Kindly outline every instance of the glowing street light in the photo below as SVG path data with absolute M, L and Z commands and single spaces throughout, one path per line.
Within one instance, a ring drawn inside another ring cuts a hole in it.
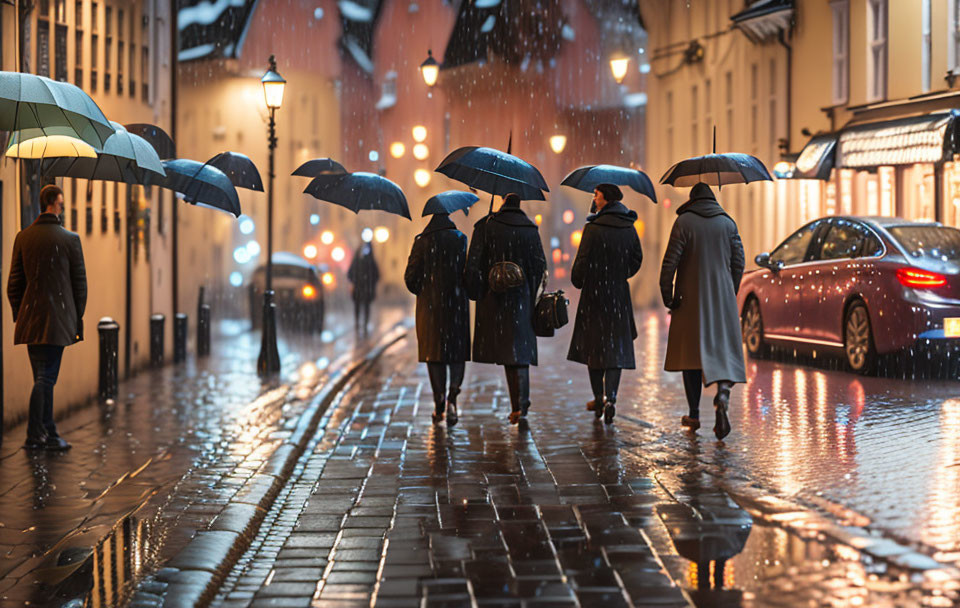
M 424 160 L 428 158 L 429 154 L 429 150 L 427 146 L 422 143 L 417 143 L 413 148 L 413 153 L 414 157 L 418 160 Z
M 326 230 L 321 233 L 320 239 L 324 245 L 330 245 L 334 240 L 334 235 L 331 230 Z
M 428 50 L 428 57 L 420 66 L 420 70 L 423 77 L 424 81 L 428 87 L 433 87 L 436 83 L 438 78 L 440 64 L 432 57 L 432 50 Z
M 567 137 L 561 134 L 557 134 L 550 137 L 549 142 L 551 149 L 557 154 L 562 153 L 565 147 L 567 141 Z
M 610 58 L 610 65 L 613 76 L 618 84 L 622 83 L 627 73 L 630 59 L 626 55 L 618 54 Z
M 321 280 L 323 284 L 328 287 L 333 287 L 335 280 L 335 278 L 332 272 L 325 272 L 322 276 Z
M 413 126 L 412 132 L 412 136 L 415 142 L 421 143 L 424 142 L 427 136 L 427 130 L 425 126 L 421 125 Z
M 374 238 L 378 243 L 382 243 L 386 242 L 389 238 L 389 231 L 386 227 L 380 226 L 375 229 L 374 234 Z
M 401 142 L 398 141 L 391 144 L 389 150 L 392 157 L 398 159 L 402 157 L 405 153 L 405 145 Z
M 339 262 L 343 261 L 345 257 L 345 251 L 342 247 L 338 246 L 331 251 L 331 257 L 334 261 Z
M 419 187 L 424 188 L 429 185 L 431 180 L 431 176 L 430 172 L 424 169 L 417 169 L 414 173 L 414 178 L 415 182 Z
M 562 221 L 566 224 L 570 224 L 574 221 L 575 217 L 573 210 L 568 209 L 563 212 L 562 217 Z

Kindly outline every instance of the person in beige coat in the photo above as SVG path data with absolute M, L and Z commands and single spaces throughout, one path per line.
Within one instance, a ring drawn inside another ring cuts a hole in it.
M 717 383 L 717 391 L 714 401 L 716 416 L 714 431 L 719 440 L 731 432 L 727 411 L 732 384 L 745 382 L 741 329 L 737 309 L 736 296 L 744 269 L 744 252 L 736 223 L 724 212 L 707 183 L 699 183 L 691 189 L 690 200 L 677 209 L 678 216 L 673 227 L 664 257 L 660 277 L 661 294 L 665 306 L 672 311 L 664 370 L 682 372 L 690 413 L 682 418 L 682 424 L 695 431 L 699 426 L 699 401 L 702 387 Z

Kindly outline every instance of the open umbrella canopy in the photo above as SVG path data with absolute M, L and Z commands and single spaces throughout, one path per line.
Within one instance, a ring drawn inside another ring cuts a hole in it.
M 336 161 L 330 158 L 317 158 L 305 162 L 292 173 L 293 176 L 299 176 L 312 178 L 326 174 L 345 174 L 347 172 L 343 165 Z
M 711 154 L 687 159 L 675 164 L 665 173 L 659 182 L 677 187 L 691 187 L 700 182 L 717 186 L 758 181 L 774 181 L 761 161 L 753 156 L 740 153 L 725 153 L 723 154 Z
M 206 165 L 218 168 L 228 176 L 235 187 L 264 192 L 261 177 L 257 168 L 248 156 L 235 152 L 227 151 L 216 155 L 207 161 Z
M 2 71 L 0 75 L 0 130 L 19 133 L 23 141 L 46 135 L 60 135 L 74 137 L 99 150 L 115 130 L 96 103 L 81 89 L 69 83 L 55 81 L 45 77 L 26 73 Z
M 8 157 L 23 159 L 38 159 L 62 157 L 83 157 L 91 159 L 97 158 L 97 152 L 90 144 L 74 137 L 63 135 L 52 135 L 35 137 L 20 141 L 19 133 L 15 132 L 5 153 Z
M 571 187 L 586 192 L 592 193 L 598 184 L 606 183 L 629 187 L 635 191 L 648 197 L 657 203 L 655 188 L 647 175 L 639 170 L 611 165 L 602 164 L 583 166 L 573 171 L 564 178 L 560 185 Z
M 94 158 L 46 158 L 43 163 L 40 172 L 48 176 L 60 176 L 98 180 L 123 182 L 133 184 L 144 184 L 150 181 L 150 174 L 165 176 L 162 163 L 154 149 L 146 140 L 130 133 L 120 123 L 113 123 L 116 132 L 104 144 L 103 151 Z
M 236 189 L 226 174 L 214 167 L 189 159 L 175 159 L 161 162 L 167 175 L 151 178 L 151 184 L 180 193 L 187 202 L 198 205 L 223 210 L 239 217 L 242 213 Z
M 365 172 L 357 172 L 341 175 L 320 175 L 314 178 L 304 191 L 318 199 L 342 206 L 357 213 L 361 210 L 379 210 L 398 215 L 407 219 L 411 218 L 404 193 L 395 183 L 379 175 Z
M 171 137 L 161 128 L 152 124 L 140 123 L 125 124 L 127 131 L 144 139 L 153 147 L 157 154 L 162 159 L 171 159 L 176 157 L 175 145 Z
M 495 195 L 504 196 L 510 193 L 516 193 L 524 200 L 546 200 L 542 191 L 550 191 L 543 177 L 536 167 L 515 156 L 492 148 L 472 146 L 467 146 L 453 151 L 441 162 L 436 171 L 471 187 Z
M 460 210 L 464 211 L 465 215 L 468 215 L 470 207 L 479 200 L 478 196 L 469 192 L 452 190 L 440 193 L 427 200 L 423 210 L 422 217 L 439 214 L 450 214 Z

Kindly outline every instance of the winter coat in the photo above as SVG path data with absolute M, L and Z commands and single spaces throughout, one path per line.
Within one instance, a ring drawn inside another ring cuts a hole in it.
M 371 302 L 375 297 L 377 284 L 379 280 L 379 270 L 369 244 L 364 244 L 356 252 L 348 270 L 347 277 L 353 284 L 352 297 L 354 301 Z
M 14 344 L 71 345 L 83 339 L 82 318 L 87 300 L 87 285 L 80 236 L 63 228 L 55 214 L 43 213 L 28 227 L 17 234 L 14 243 L 7 290 L 15 323 Z
M 473 361 L 506 365 L 537 365 L 537 345 L 532 323 L 532 319 L 537 291 L 546 271 L 546 260 L 537 226 L 524 213 L 519 207 L 506 207 L 475 224 L 465 271 L 465 282 L 470 299 L 477 300 L 473 344 Z M 519 265 L 523 272 L 524 284 L 502 293 L 493 292 L 488 286 L 488 277 L 491 266 L 500 261 L 511 261 Z
M 416 314 L 416 326 L 419 360 L 423 362 L 457 363 L 469 360 L 470 350 L 469 303 L 463 281 L 467 250 L 467 237 L 458 230 L 448 215 L 441 214 L 433 217 L 423 232 L 415 238 L 404 275 L 406 285 L 410 292 L 417 295 Z
M 702 369 L 705 386 L 720 380 L 745 383 L 745 371 L 742 350 L 742 337 L 736 298 L 744 268 L 744 252 L 736 224 L 722 209 L 708 186 L 699 184 L 691 190 L 691 199 L 677 210 L 678 216 L 673 227 L 664 257 L 660 279 L 661 294 L 665 305 L 672 310 L 665 364 L 665 370 L 672 371 Z
M 636 368 L 633 341 L 637 336 L 630 290 L 627 280 L 639 271 L 642 261 L 642 249 L 634 224 L 638 214 L 629 210 L 620 202 L 606 204 L 598 214 L 589 216 L 571 272 L 572 285 L 581 291 L 568 358 L 594 369 L 625 368 Z

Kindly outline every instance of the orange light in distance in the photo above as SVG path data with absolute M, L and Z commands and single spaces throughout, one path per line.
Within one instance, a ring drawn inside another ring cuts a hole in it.
M 566 224 L 570 224 L 574 221 L 575 217 L 573 210 L 568 209 L 563 212 L 562 217 L 562 221 Z
M 561 250 L 557 248 L 558 249 L 553 249 L 552 254 L 552 259 L 555 264 L 561 263 L 562 259 L 562 252 Z
M 332 272 L 325 272 L 322 276 L 322 284 L 328 287 L 333 287 L 335 283 L 335 278 Z
M 541 225 L 542 221 L 542 214 L 536 214 L 534 219 L 537 226 Z
M 638 219 L 634 222 L 634 226 L 637 232 L 639 238 L 642 239 L 644 235 L 645 231 L 645 224 L 642 219 Z
M 577 230 L 572 233 L 570 238 L 571 244 L 575 247 L 579 247 L 582 237 L 582 230 Z
M 304 257 L 311 260 L 317 257 L 318 253 L 317 247 L 313 244 L 309 244 L 304 247 L 303 252 Z
M 313 285 L 307 284 L 302 287 L 301 294 L 306 299 L 312 299 L 316 297 L 317 293 L 316 289 Z

